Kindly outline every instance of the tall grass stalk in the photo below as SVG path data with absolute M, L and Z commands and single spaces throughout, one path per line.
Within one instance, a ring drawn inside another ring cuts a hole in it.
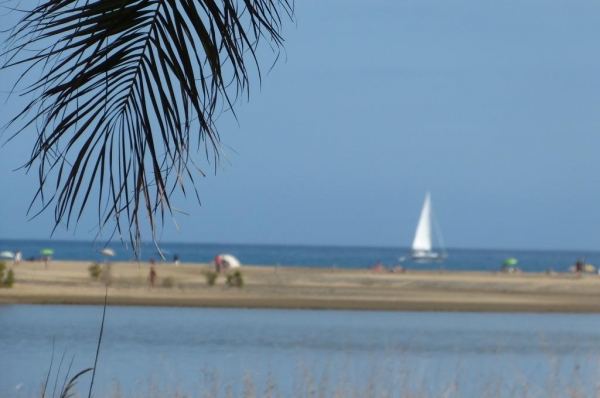
M 100 330 L 95 358 L 91 381 L 90 382 L 90 386 L 89 391 L 88 398 L 92 398 L 92 393 L 94 381 L 96 373 L 97 364 L 102 340 L 105 321 L 106 311 L 107 305 L 108 289 L 108 285 L 105 290 L 105 294 L 103 310 L 101 325 Z
M 65 374 L 65 377 L 62 385 L 60 389 L 60 393 L 59 398 L 70 398 L 75 396 L 74 388 L 79 378 L 85 374 L 92 370 L 92 368 L 87 368 L 79 372 L 69 379 L 69 374 L 70 374 L 73 362 L 73 357 Z M 51 358 L 49 368 L 45 380 L 41 394 L 40 393 L 41 398 L 45 398 L 48 389 L 54 361 L 54 339 Z M 60 375 L 66 352 L 64 352 L 59 363 L 56 373 L 52 395 L 52 398 L 56 398 L 57 388 L 58 388 Z

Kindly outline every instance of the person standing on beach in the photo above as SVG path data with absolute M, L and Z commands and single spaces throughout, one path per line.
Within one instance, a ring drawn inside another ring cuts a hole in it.
M 150 269 L 148 277 L 149 287 L 150 288 L 152 289 L 155 288 L 156 281 L 157 277 L 157 273 L 154 266 L 151 266 Z
M 583 258 L 579 258 L 577 262 L 575 264 L 575 273 L 578 275 L 582 275 L 583 271 L 584 271 L 585 261 Z
M 17 266 L 20 262 L 21 261 L 22 253 L 20 250 L 17 250 L 15 253 L 14 258 L 14 262 L 13 266 Z
M 177 253 L 175 254 L 174 255 L 173 261 L 175 266 L 178 266 L 179 264 L 179 256 Z
M 221 273 L 223 269 L 222 264 L 222 260 L 220 255 L 217 255 L 214 260 L 215 264 L 215 271 L 219 274 Z

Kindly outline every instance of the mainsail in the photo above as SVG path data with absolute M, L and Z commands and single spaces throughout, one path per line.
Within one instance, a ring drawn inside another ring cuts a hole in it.
M 412 259 L 419 261 L 442 260 L 447 257 L 441 233 L 434 216 L 432 208 L 430 193 L 428 192 L 426 195 L 412 247 Z M 441 252 L 436 252 L 432 251 L 432 226 L 435 226 L 436 233 Z
M 412 250 L 416 252 L 430 252 L 432 248 L 432 231 L 431 208 L 431 204 L 430 193 L 427 193 L 420 217 L 415 236 L 412 246 Z

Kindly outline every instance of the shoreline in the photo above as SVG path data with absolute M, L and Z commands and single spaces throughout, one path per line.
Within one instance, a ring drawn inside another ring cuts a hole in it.
M 208 286 L 203 271 L 214 269 L 210 264 L 184 264 L 177 266 L 165 263 L 155 264 L 158 275 L 157 288 L 148 289 L 147 279 L 150 263 L 111 263 L 111 279 L 108 289 L 107 305 L 162 306 L 228 308 L 308 309 L 333 310 L 504 312 L 600 313 L 600 277 L 596 275 L 575 276 L 570 274 L 549 275 L 538 273 L 508 274 L 483 272 L 441 271 L 413 271 L 405 273 L 376 273 L 366 270 L 250 266 L 241 267 L 244 280 L 244 288 L 226 287 L 225 276 L 219 276 L 216 286 Z M 30 304 L 103 305 L 107 285 L 91 279 L 88 269 L 91 262 L 65 261 L 54 261 L 44 270 L 44 262 L 22 262 L 15 268 L 16 282 L 13 288 L 0 289 L 0 305 Z

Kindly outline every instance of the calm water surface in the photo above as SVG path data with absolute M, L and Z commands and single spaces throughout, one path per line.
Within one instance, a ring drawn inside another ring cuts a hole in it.
M 260 397 L 266 389 L 273 388 L 284 397 L 312 389 L 334 391 L 369 388 L 368 384 L 374 381 L 382 395 L 387 392 L 396 396 L 407 390 L 425 391 L 434 397 L 449 389 L 458 389 L 463 396 L 474 396 L 493 387 L 508 392 L 525 384 L 533 391 L 552 385 L 576 385 L 590 393 L 594 390 L 600 356 L 600 315 L 538 314 L 434 313 L 227 309 L 128 307 L 108 307 L 94 396 L 106 396 L 119 386 L 126 395 L 143 396 L 152 388 L 171 392 L 178 389 L 195 396 L 216 388 L 225 396 L 228 389 L 235 397 L 251 384 Z M 62 382 L 68 363 L 73 360 L 71 374 L 93 364 L 103 308 L 94 306 L 55 306 L 15 305 L 0 307 L 0 396 L 31 396 L 38 392 L 48 371 L 53 352 L 51 387 L 54 383 L 62 355 L 64 359 L 59 378 Z M 79 380 L 78 391 L 86 391 L 90 377 Z

